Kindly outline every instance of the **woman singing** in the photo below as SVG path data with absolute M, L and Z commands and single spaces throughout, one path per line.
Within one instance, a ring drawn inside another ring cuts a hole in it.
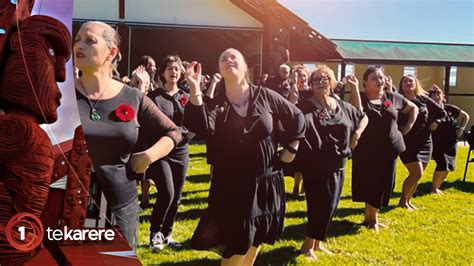
M 234 49 L 227 49 L 219 56 L 219 71 L 224 80 L 225 92 L 215 97 L 215 108 L 210 108 L 203 102 L 199 84 L 201 73 L 201 66 L 196 62 L 191 63 L 187 70 L 187 79 L 190 86 L 190 101 L 185 110 L 185 124 L 190 130 L 205 138 L 208 146 L 208 151 L 213 153 L 213 176 L 209 196 L 209 205 L 207 211 L 201 219 L 192 239 L 192 246 L 197 249 L 206 249 L 219 244 L 224 246 L 222 265 L 252 265 L 257 255 L 258 247 L 261 243 L 273 243 L 282 232 L 285 209 L 285 195 L 283 175 L 278 161 L 289 162 L 294 158 L 300 139 L 304 138 L 304 117 L 298 109 L 277 93 L 268 89 L 252 85 L 249 80 L 248 67 L 242 54 Z M 277 150 L 278 143 L 274 137 L 278 129 L 277 121 L 281 121 L 285 128 L 278 135 L 284 148 L 278 155 Z

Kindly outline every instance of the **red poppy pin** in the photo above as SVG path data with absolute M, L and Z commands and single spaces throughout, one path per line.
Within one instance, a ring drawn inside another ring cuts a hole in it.
M 124 122 L 128 122 L 132 120 L 135 116 L 135 111 L 132 106 L 131 106 L 127 104 L 123 104 L 119 106 L 115 111 L 116 116 L 122 121 Z
M 189 99 L 184 93 L 179 100 L 180 102 L 183 106 L 187 104 L 189 100 Z
M 325 118 L 325 114 L 321 111 L 318 115 L 319 119 L 322 120 Z
M 385 100 L 384 103 L 383 103 L 386 108 L 390 107 L 392 104 L 393 103 L 389 100 Z

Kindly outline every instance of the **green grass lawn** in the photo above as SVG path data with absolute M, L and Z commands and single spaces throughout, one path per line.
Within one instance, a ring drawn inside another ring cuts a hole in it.
M 435 164 L 430 162 L 418 188 L 416 197 L 412 202 L 420 209 L 412 212 L 396 207 L 401 193 L 402 183 L 408 172 L 401 162 L 398 163 L 396 185 L 389 207 L 381 212 L 381 222 L 390 226 L 378 234 L 361 226 L 364 203 L 354 203 L 351 199 L 351 161 L 347 165 L 346 179 L 341 199 L 325 246 L 336 253 L 332 256 L 316 252 L 318 259 L 316 263 L 336 265 L 345 264 L 356 264 L 463 265 L 474 265 L 474 165 L 471 165 L 466 184 L 462 182 L 468 147 L 460 147 L 458 151 L 456 172 L 450 174 L 447 181 L 443 185 L 444 195 L 429 195 L 432 175 Z M 139 246 L 138 257 L 144 265 L 162 264 L 173 265 L 219 265 L 220 255 L 214 252 L 195 251 L 190 248 L 189 241 L 203 211 L 207 206 L 207 200 L 209 185 L 209 167 L 206 162 L 204 145 L 191 145 L 190 165 L 177 220 L 174 226 L 174 238 L 184 244 L 184 248 L 178 250 L 167 248 L 159 253 L 153 253 L 148 249 L 151 208 L 144 210 L 140 216 Z M 306 210 L 306 202 L 304 196 L 297 197 L 290 195 L 294 180 L 286 176 L 287 208 L 285 222 L 285 231 L 274 245 L 262 245 L 255 265 L 312 264 L 298 253 L 305 236 L 307 219 Z M 153 195 L 157 190 L 153 187 L 151 191 Z M 152 195 L 152 203 L 156 199 Z

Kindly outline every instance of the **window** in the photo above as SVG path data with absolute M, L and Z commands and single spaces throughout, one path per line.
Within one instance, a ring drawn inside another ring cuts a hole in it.
M 316 65 L 314 64 L 304 64 L 304 66 L 308 68 L 311 74 L 316 68 Z
M 346 64 L 345 71 L 345 75 L 351 75 L 355 74 L 355 65 L 353 64 Z M 338 76 L 341 81 L 343 77 L 341 77 L 342 73 L 341 72 L 341 64 L 338 64 L 337 73 L 337 78 Z
M 450 87 L 454 87 L 456 86 L 457 76 L 457 67 L 455 66 L 451 66 L 450 71 L 450 76 L 449 85 Z
M 347 64 L 345 68 L 346 75 L 354 75 L 355 73 L 355 65 L 353 64 Z
M 412 66 L 405 66 L 403 72 L 404 77 L 406 75 L 411 75 L 416 76 L 416 67 Z

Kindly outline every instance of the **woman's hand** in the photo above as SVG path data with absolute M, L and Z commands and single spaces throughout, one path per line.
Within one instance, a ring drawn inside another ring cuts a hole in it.
M 348 83 L 352 88 L 357 88 L 358 90 L 359 86 L 359 82 L 356 76 L 354 75 L 348 75 L 343 79 L 343 83 L 346 84 Z
M 299 140 L 294 140 L 288 145 L 291 150 L 292 148 L 293 152 L 290 151 L 286 148 L 282 149 L 280 155 L 280 160 L 285 163 L 291 163 L 294 159 L 296 155 L 296 151 L 298 150 L 299 144 Z
M 216 84 L 220 82 L 222 78 L 222 77 L 219 73 L 215 73 L 212 78 L 211 82 Z
M 185 76 L 187 81 L 190 86 L 190 89 L 191 95 L 201 94 L 200 85 L 202 75 L 202 71 L 201 64 L 195 61 L 194 61 L 189 64 L 188 65 L 186 69 Z M 196 66 L 196 71 L 195 69 Z
M 360 138 L 359 134 L 358 134 L 355 132 L 354 132 L 351 137 L 350 142 L 350 147 L 353 151 L 354 150 L 358 143 L 359 138 Z
M 464 131 L 464 128 L 458 128 L 456 131 L 457 138 L 459 138 L 463 135 Z
M 145 152 L 141 152 L 135 153 L 131 156 L 130 161 L 130 166 L 133 172 L 141 174 L 142 173 L 144 173 L 152 162 L 152 161 L 149 155 L 144 151 Z
M 429 130 L 431 131 L 435 131 L 437 128 L 439 124 L 436 122 L 432 122 L 429 126 Z

